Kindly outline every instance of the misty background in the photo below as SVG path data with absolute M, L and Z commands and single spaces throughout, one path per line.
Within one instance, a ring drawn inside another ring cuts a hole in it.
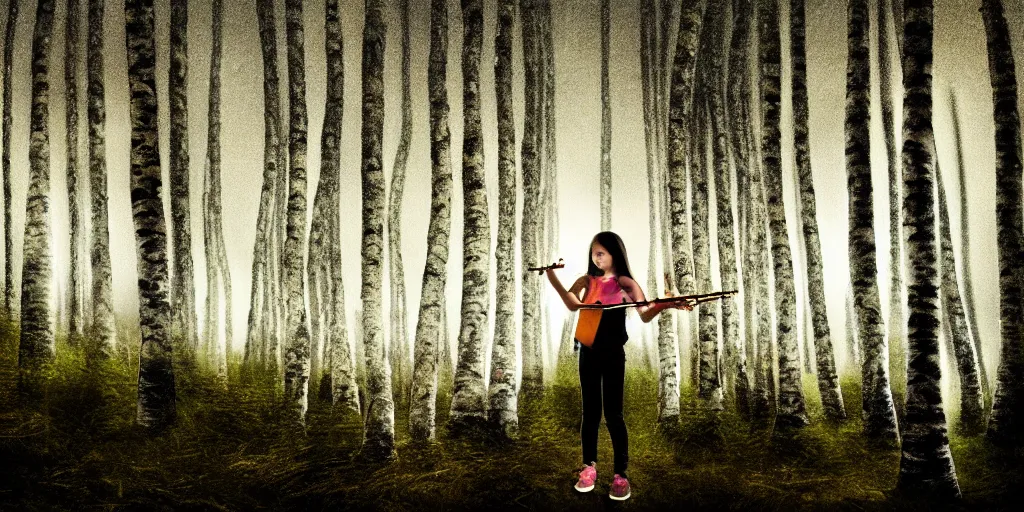
M 971 276 L 976 292 L 978 324 L 986 366 L 994 369 L 999 350 L 994 151 L 991 90 L 979 0 L 935 0 L 934 74 L 935 137 L 949 201 L 951 229 L 959 265 L 960 208 L 948 96 L 951 87 L 957 96 L 967 169 L 971 236 Z M 552 0 L 552 14 L 556 79 L 558 212 L 560 230 L 555 254 L 566 260 L 559 277 L 567 284 L 586 269 L 589 239 L 599 230 L 600 104 L 600 0 Z M 262 63 L 254 0 L 225 0 L 222 81 L 222 132 L 223 228 L 234 293 L 232 350 L 244 347 L 257 213 L 263 169 Z M 810 143 L 829 321 L 834 341 L 845 338 L 845 292 L 849 277 L 846 179 L 843 132 L 846 78 L 846 1 L 807 0 L 807 68 L 810 109 Z M 649 223 L 646 166 L 641 101 L 639 0 L 612 1 L 610 72 L 612 111 L 612 228 L 625 242 L 634 276 L 647 276 Z M 138 298 L 134 234 L 128 190 L 130 137 L 123 1 L 106 0 L 105 60 L 110 229 L 115 311 L 121 319 L 138 317 Z M 403 204 L 401 232 L 410 334 L 415 329 L 425 255 L 430 198 L 429 124 L 426 81 L 430 1 L 411 1 L 413 131 Z M 341 1 L 345 64 L 345 96 L 341 165 L 342 258 L 348 326 L 354 327 L 359 306 L 361 223 L 360 157 L 362 1 Z M 206 291 L 202 229 L 201 196 L 206 144 L 211 27 L 210 4 L 194 1 L 189 4 L 189 139 L 191 157 L 192 249 L 200 323 Z M 50 60 L 50 190 L 56 287 L 66 287 L 69 252 L 63 72 L 65 2 L 58 2 Z M 20 282 L 28 160 L 31 43 L 35 2 L 21 1 L 13 67 L 12 187 L 15 279 Z M 448 321 L 454 343 L 458 332 L 462 276 L 461 142 L 462 138 L 461 10 L 457 1 L 449 0 L 449 47 L 448 80 L 453 178 L 451 249 L 448 262 Z M 319 174 L 321 128 L 326 94 L 323 1 L 311 1 L 304 6 L 308 131 L 309 211 Z M 496 1 L 484 1 L 485 28 L 481 75 L 485 165 L 493 252 L 497 232 L 497 130 L 493 70 Z M 886 163 L 875 64 L 873 68 L 872 159 L 879 285 L 883 314 L 888 313 L 889 223 Z M 400 132 L 400 2 L 387 5 L 384 167 L 388 182 Z M 157 75 L 164 202 L 169 221 L 167 73 L 169 58 L 169 1 L 156 0 Z M 788 32 L 789 2 L 781 4 L 783 77 L 783 182 L 791 244 L 796 244 L 795 227 Z M 1003 0 L 1019 71 L 1017 83 L 1023 83 L 1024 0 Z M 521 34 L 517 19 L 514 56 L 517 143 L 521 143 L 523 112 Z M 283 2 L 276 16 L 282 94 L 286 92 Z M 551 303 L 550 327 L 559 332 L 566 311 L 550 287 L 543 284 Z M 85 52 L 81 52 L 79 95 L 84 109 Z M 630 314 L 626 324 L 632 338 L 640 335 L 639 320 Z M 902 112 L 901 87 L 894 83 L 897 124 Z M 713 279 L 717 287 L 717 244 L 712 244 Z M 801 272 L 797 273 L 798 304 L 804 304 Z M 85 126 L 82 122 L 80 156 L 85 159 Z M 489 320 L 493 326 L 493 263 Z M 846 351 L 837 350 L 838 364 L 845 364 Z M 78 181 L 88 195 L 88 179 Z M 528 267 L 552 262 L 525 262 Z M 385 292 L 384 309 L 392 307 Z M 521 187 L 516 198 L 522 208 Z

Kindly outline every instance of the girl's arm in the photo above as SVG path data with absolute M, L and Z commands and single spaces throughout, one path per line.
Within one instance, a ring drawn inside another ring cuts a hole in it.
M 555 289 L 565 304 L 569 311 L 576 311 L 582 303 L 579 299 L 578 294 L 587 284 L 586 276 L 582 276 L 576 280 L 568 291 L 564 287 L 555 274 L 553 269 L 548 269 L 546 273 L 549 281 Z
M 637 310 L 643 323 L 647 323 L 663 310 L 673 308 L 692 309 L 692 307 L 685 303 L 677 306 L 670 303 L 663 302 L 638 307 Z M 647 300 L 640 286 L 631 278 L 624 276 L 619 276 L 619 284 L 634 302 L 642 302 Z

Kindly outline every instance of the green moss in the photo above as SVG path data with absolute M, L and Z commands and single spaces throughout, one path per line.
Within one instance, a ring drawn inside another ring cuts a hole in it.
M 452 386 L 441 378 L 438 402 L 438 442 L 416 446 L 408 439 L 408 407 L 396 408 L 397 459 L 387 464 L 368 463 L 357 456 L 362 440 L 361 418 L 343 416 L 312 395 L 305 429 L 293 425 L 265 375 L 249 375 L 243 385 L 237 356 L 229 361 L 229 379 L 226 388 L 205 368 L 187 380 L 179 375 L 178 419 L 174 426 L 155 437 L 133 426 L 137 356 L 126 346 L 110 364 L 90 369 L 81 355 L 61 344 L 44 400 L 36 405 L 15 402 L 17 339 L 9 326 L 3 326 L 0 368 L 0 509 L 58 509 L 71 507 L 148 509 L 369 508 L 388 510 L 458 508 L 588 509 L 611 504 L 606 496 L 613 454 L 607 430 L 600 430 L 597 492 L 579 495 L 572 488 L 580 461 L 580 396 L 574 366 L 559 367 L 545 394 L 520 401 L 520 437 L 511 441 L 482 436 L 452 436 L 445 427 Z M 899 451 L 874 448 L 861 437 L 860 398 L 855 377 L 842 382 L 849 420 L 838 424 L 823 423 L 813 375 L 804 382 L 812 424 L 791 438 L 773 437 L 769 429 L 755 428 L 732 412 L 706 412 L 689 386 L 682 389 L 680 426 L 673 431 L 658 428 L 657 371 L 630 364 L 626 377 L 625 417 L 630 437 L 630 476 L 634 495 L 624 506 L 655 509 L 670 505 L 742 509 L 836 508 L 849 509 L 885 509 L 926 505 L 901 502 L 891 496 L 898 475 Z M 950 438 L 966 506 L 996 506 L 1021 479 L 1012 466 L 993 462 L 982 439 Z

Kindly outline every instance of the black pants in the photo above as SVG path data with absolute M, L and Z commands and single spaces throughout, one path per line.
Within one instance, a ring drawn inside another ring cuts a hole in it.
M 597 460 L 597 443 L 603 404 L 604 414 L 614 450 L 614 472 L 625 477 L 628 461 L 628 437 L 623 415 L 623 405 L 625 352 L 623 346 L 594 348 L 580 347 L 579 367 L 583 412 L 581 431 L 583 459 L 585 465 Z

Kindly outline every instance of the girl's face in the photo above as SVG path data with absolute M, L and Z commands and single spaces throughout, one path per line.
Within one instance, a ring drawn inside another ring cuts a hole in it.
M 596 242 L 592 244 L 591 255 L 592 260 L 595 266 L 606 273 L 614 270 L 614 263 L 612 258 L 605 247 Z

